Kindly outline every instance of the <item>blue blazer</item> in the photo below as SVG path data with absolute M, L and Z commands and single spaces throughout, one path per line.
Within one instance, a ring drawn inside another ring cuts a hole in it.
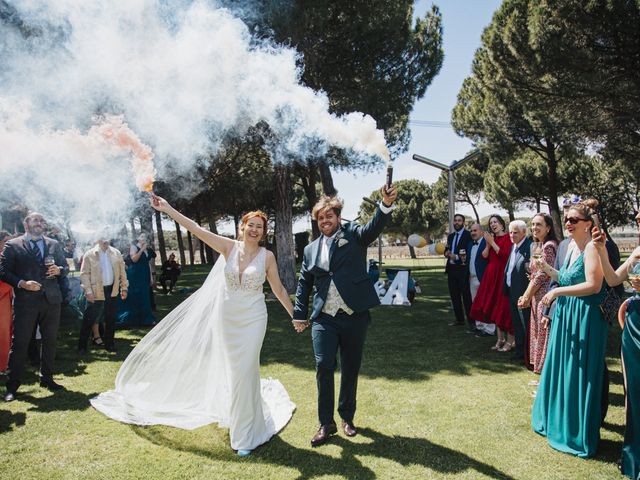
M 478 248 L 477 253 L 475 259 L 475 268 L 477 277 L 479 281 L 481 281 L 488 263 L 488 260 L 481 256 L 486 246 L 486 241 L 482 237 L 478 244 Z M 467 255 L 467 260 L 470 261 L 471 250 L 473 246 L 473 239 L 467 245 L 466 249 Z
M 372 282 L 367 273 L 367 248 L 382 232 L 391 214 L 385 214 L 378 208 L 372 220 L 365 225 L 361 225 L 351 222 L 342 226 L 337 233 L 329 250 L 329 270 L 325 270 L 319 266 L 322 235 L 305 247 L 296 294 L 293 318 L 297 320 L 315 319 L 321 314 L 332 279 L 340 295 L 347 305 L 356 313 L 361 313 L 380 303 Z M 309 298 L 313 294 L 311 317 L 308 317 Z

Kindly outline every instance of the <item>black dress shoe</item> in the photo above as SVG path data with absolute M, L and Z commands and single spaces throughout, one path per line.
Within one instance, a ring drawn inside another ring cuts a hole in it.
M 52 379 L 41 379 L 40 382 L 40 386 L 50 391 L 57 391 L 65 389 L 62 385 L 58 384 Z
M 105 350 L 109 352 L 116 352 L 117 350 L 115 346 L 113 345 L 105 345 Z
M 337 433 L 337 427 L 334 421 L 330 424 L 322 425 L 314 436 L 311 441 L 311 446 L 316 447 L 321 445 L 325 443 L 329 438 L 333 434 Z
M 353 437 L 357 435 L 357 431 L 353 423 L 354 422 L 348 422 L 344 420 L 342 422 L 342 428 L 346 436 L 351 437 Z
M 14 400 L 15 400 L 16 394 L 16 392 L 12 392 L 10 391 L 5 394 L 4 399 L 6 402 L 10 402 Z

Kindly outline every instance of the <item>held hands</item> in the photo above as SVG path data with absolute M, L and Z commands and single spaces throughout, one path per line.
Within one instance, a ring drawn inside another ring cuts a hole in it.
M 18 287 L 29 291 L 33 291 L 33 292 L 41 290 L 42 285 L 39 283 L 35 281 L 31 280 L 26 281 L 22 280 L 19 284 Z
M 395 201 L 397 197 L 397 187 L 393 184 L 387 189 L 386 185 L 381 188 L 382 202 L 387 206 L 391 206 Z
M 46 276 L 49 277 L 59 276 L 61 274 L 61 270 L 59 266 L 55 265 L 50 265 L 52 266 L 49 266 L 46 272 Z
M 494 244 L 495 243 L 494 240 L 493 235 L 490 234 L 492 233 L 487 232 L 483 232 L 483 236 L 486 242 L 490 245 Z
M 309 322 L 307 321 L 292 320 L 292 322 L 293 326 L 297 333 L 301 333 L 309 326 Z
M 531 303 L 531 299 L 527 296 L 526 295 L 522 295 L 518 300 L 517 304 L 518 308 L 523 309 L 530 307 Z

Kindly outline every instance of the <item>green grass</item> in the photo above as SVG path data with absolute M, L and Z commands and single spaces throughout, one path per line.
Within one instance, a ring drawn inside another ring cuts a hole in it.
M 298 407 L 292 420 L 278 436 L 242 460 L 229 448 L 228 431 L 211 425 L 190 432 L 161 426 L 137 428 L 110 420 L 89 407 L 88 398 L 112 387 L 119 366 L 145 329 L 118 330 L 119 352 L 114 355 L 98 350 L 79 360 L 75 353 L 76 327 L 68 324 L 60 333 L 57 378 L 68 390 L 54 395 L 38 387 L 34 372 L 30 372 L 16 402 L 0 404 L 0 478 L 45 479 L 312 479 L 512 478 L 517 479 L 621 478 L 616 467 L 623 435 L 624 403 L 619 360 L 619 328 L 611 328 L 608 363 L 612 374 L 610 405 L 597 458 L 583 460 L 551 450 L 544 439 L 530 431 L 531 389 L 527 384 L 535 375 L 507 361 L 505 354 L 491 352 L 492 338 L 474 338 L 459 328 L 446 326 L 451 318 L 445 277 L 441 271 L 415 270 L 423 291 L 412 307 L 379 307 L 374 310 L 360 379 L 356 423 L 361 433 L 352 440 L 337 434 L 328 445 L 313 450 L 308 443 L 316 428 L 316 393 L 314 367 L 309 331 L 297 336 L 275 299 L 268 299 L 269 326 L 262 353 L 262 376 L 280 379 Z M 179 284 L 197 286 L 203 280 L 203 268 L 187 269 Z M 161 315 L 185 297 L 161 295 L 157 295 Z

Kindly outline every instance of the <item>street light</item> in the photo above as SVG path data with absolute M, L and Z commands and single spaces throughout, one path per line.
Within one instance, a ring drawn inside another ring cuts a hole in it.
M 454 160 L 449 166 L 423 156 L 416 154 L 412 156 L 414 160 L 439 169 L 446 172 L 448 177 L 448 207 L 449 227 L 449 231 L 453 232 L 453 221 L 455 213 L 455 192 L 454 171 L 462 166 L 472 159 L 480 155 L 480 150 L 475 150 L 460 160 Z

